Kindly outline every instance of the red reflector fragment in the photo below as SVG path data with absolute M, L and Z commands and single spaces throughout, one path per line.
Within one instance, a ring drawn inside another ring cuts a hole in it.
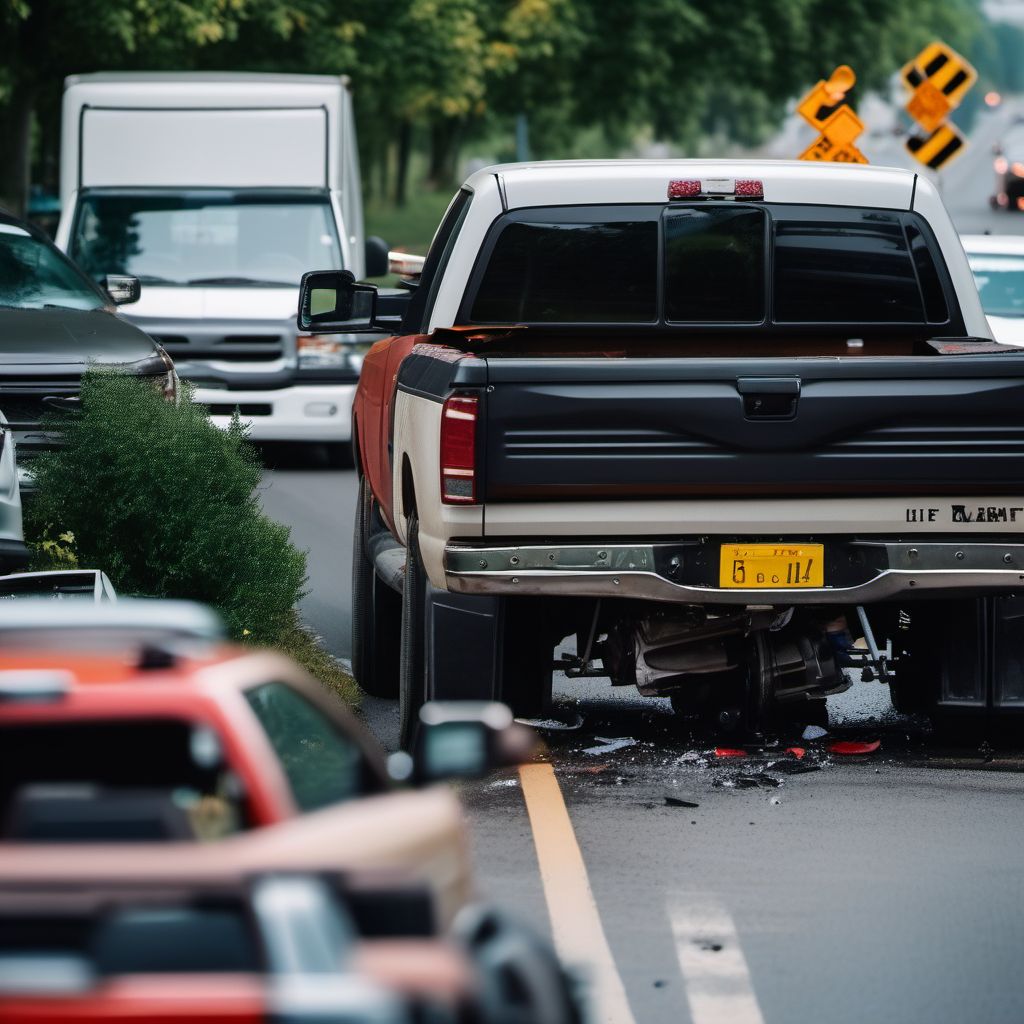
M 476 396 L 452 395 L 443 403 L 440 441 L 441 499 L 443 504 L 472 504 L 476 502 L 475 449 L 477 422 L 478 400 Z
M 670 180 L 668 187 L 668 199 L 690 198 L 700 196 L 702 189 L 701 180 Z
M 786 748 L 786 752 L 792 755 L 797 759 L 801 759 L 805 756 L 806 750 L 805 748 L 797 747 Z
M 761 180 L 751 179 L 736 179 L 734 196 L 752 199 L 764 199 L 763 184 Z
M 834 741 L 829 744 L 828 749 L 830 753 L 840 756 L 854 756 L 872 754 L 880 748 L 880 740 L 873 741 Z
M 715 750 L 715 756 L 721 758 L 744 758 L 748 756 L 748 752 L 742 749 L 718 747 Z

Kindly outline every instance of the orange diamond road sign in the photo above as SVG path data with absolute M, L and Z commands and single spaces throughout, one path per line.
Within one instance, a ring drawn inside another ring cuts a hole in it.
M 842 65 L 835 70 L 828 80 L 820 80 L 797 105 L 797 112 L 813 127 L 821 133 L 816 141 L 800 155 L 800 159 L 833 162 L 856 163 L 868 163 L 867 159 L 853 143 L 864 130 L 864 125 L 850 106 L 844 102 L 846 94 L 856 81 L 856 77 L 850 66 Z
M 906 143 L 907 150 L 920 162 L 937 171 L 966 148 L 966 143 L 956 128 L 945 123 L 948 116 L 954 110 L 977 79 L 977 72 L 965 59 L 944 43 L 933 41 L 901 69 L 901 78 L 912 94 L 905 109 L 924 131 L 911 134 Z

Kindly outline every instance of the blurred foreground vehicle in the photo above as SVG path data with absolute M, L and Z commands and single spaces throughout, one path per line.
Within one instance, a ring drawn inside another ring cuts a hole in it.
M 0 576 L 0 601 L 11 600 L 32 600 L 43 598 L 58 600 L 80 600 L 102 603 L 118 600 L 116 593 L 106 573 L 96 570 L 73 569 L 22 573 Z
M 1007 345 L 1024 346 L 1024 237 L 1013 235 L 968 235 L 961 237 L 989 325 L 996 340 Z
M 0 883 L 25 897 L 13 925 L 0 914 L 0 984 L 8 967 L 9 991 L 26 994 L 24 978 L 70 978 L 78 987 L 117 975 L 209 971 L 247 971 L 257 959 L 235 924 L 167 908 L 167 890 L 191 880 L 241 885 L 270 872 L 344 878 L 343 909 L 305 896 L 306 919 L 294 919 L 295 950 L 275 918 L 268 930 L 283 957 L 316 953 L 317 941 L 357 930 L 362 938 L 393 939 L 391 947 L 375 945 L 364 969 L 405 995 L 432 994 L 450 977 L 460 1002 L 486 999 L 490 1011 L 458 1020 L 569 1023 L 575 1016 L 565 979 L 550 948 L 501 914 L 473 904 L 467 841 L 459 803 L 437 780 L 480 777 L 490 766 L 516 763 L 530 753 L 534 739 L 501 705 L 426 705 L 416 750 L 385 761 L 375 742 L 344 708 L 287 658 L 225 645 L 217 617 L 197 605 L 127 600 L 103 607 L 84 603 L 11 602 L 0 617 Z M 127 900 L 129 922 L 116 941 L 103 939 L 114 905 Z M 397 790 L 394 778 L 428 788 Z M 84 919 L 77 924 L 67 918 L 72 903 Z M 465 966 L 450 964 L 451 942 Z M 251 922 L 259 906 L 235 914 Z M 105 962 L 96 950 L 120 950 Z M 149 995 L 168 992 L 162 981 Z M 188 888 L 188 908 L 199 898 Z M 38 971 L 28 961 L 42 955 Z
M 382 906 L 386 915 L 393 893 L 357 884 L 331 872 L 301 873 L 284 868 L 235 870 L 203 849 L 127 851 L 110 848 L 103 860 L 87 857 L 81 865 L 38 848 L 0 847 L 0 1019 L 6 1024 L 91 1021 L 315 1021 L 349 1024 L 573 1024 L 577 1019 L 557 965 L 545 945 L 493 913 L 468 907 L 445 938 L 383 934 L 374 926 Z M 344 836 L 324 834 L 324 840 L 344 841 Z
M 295 288 L 308 266 L 347 268 L 358 278 L 387 273 L 387 247 L 378 240 L 365 241 L 356 138 L 348 80 L 343 77 L 254 74 L 121 73 L 77 76 L 67 79 L 63 110 L 62 216 L 57 242 L 97 280 L 110 272 L 136 275 L 147 288 L 131 317 L 164 345 L 218 424 L 225 427 L 237 407 L 254 440 L 324 441 L 336 461 L 348 460 L 352 401 L 363 352 L 357 338 L 295 333 Z
M 139 281 L 134 277 L 111 275 L 104 278 L 105 289 L 92 282 L 35 227 L 0 213 L 0 408 L 15 439 L 18 464 L 24 485 L 32 483 L 27 469 L 34 454 L 59 440 L 39 427 L 43 414 L 75 410 L 82 375 L 88 366 L 107 366 L 149 379 L 172 401 L 177 395 L 177 380 L 171 358 L 145 332 L 115 314 L 115 306 L 139 300 Z
M 993 148 L 994 155 L 993 166 L 995 177 L 994 190 L 989 203 L 993 208 L 1014 211 L 1024 210 L 1024 123 L 1016 122 L 1009 128 L 1004 136 Z
M 323 332 L 377 328 L 384 337 L 367 355 L 353 411 L 361 480 L 353 564 L 353 671 L 360 684 L 375 694 L 398 693 L 407 735 L 425 698 L 499 698 L 520 714 L 541 715 L 550 699 L 556 645 L 572 636 L 576 649 L 556 663 L 570 677 L 603 679 L 671 700 L 678 713 L 707 727 L 756 732 L 826 718 L 825 697 L 848 687 L 845 665 L 890 685 L 897 702 L 945 714 L 1013 714 L 1024 702 L 1024 619 L 1011 596 L 1024 579 L 1024 356 L 993 343 L 964 251 L 937 191 L 925 176 L 897 169 L 777 161 L 564 161 L 492 167 L 473 174 L 448 208 L 396 330 L 379 312 L 376 290 L 339 272 L 308 273 L 300 299 L 300 325 Z

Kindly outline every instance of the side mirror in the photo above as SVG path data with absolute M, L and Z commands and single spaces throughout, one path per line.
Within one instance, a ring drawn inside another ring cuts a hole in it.
M 348 333 L 367 332 L 375 329 L 374 319 L 376 310 L 377 290 L 373 285 L 357 284 L 352 273 L 346 269 L 305 273 L 301 280 L 297 324 L 300 331 L 320 333 Z
M 389 274 L 389 251 L 387 243 L 378 236 L 370 236 L 366 239 L 365 248 L 365 271 L 367 277 L 380 277 Z
M 389 757 L 389 769 L 395 781 L 409 781 L 420 784 L 450 780 L 479 778 L 498 768 L 515 766 L 531 759 L 538 746 L 538 738 L 533 730 L 514 721 L 511 710 L 498 702 L 434 701 L 423 706 L 411 754 L 400 752 Z
M 141 284 L 139 279 L 133 276 L 108 274 L 105 278 L 104 285 L 106 291 L 116 306 L 137 302 L 141 294 Z

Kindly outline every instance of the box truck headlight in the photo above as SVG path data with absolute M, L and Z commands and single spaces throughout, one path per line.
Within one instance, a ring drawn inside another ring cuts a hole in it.
M 300 369 L 349 369 L 358 374 L 361 368 L 363 353 L 357 350 L 341 336 L 312 334 L 297 336 L 298 365 Z

